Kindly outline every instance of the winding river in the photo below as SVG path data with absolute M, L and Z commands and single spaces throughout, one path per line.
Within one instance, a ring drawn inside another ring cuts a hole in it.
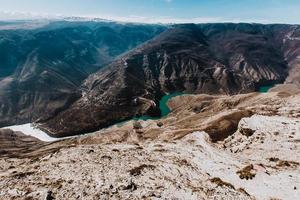
M 24 133 L 25 135 L 29 135 L 37 138 L 43 141 L 49 142 L 58 141 L 56 140 L 66 139 L 64 138 L 55 138 L 51 137 L 42 131 L 36 128 L 30 124 L 26 124 L 22 125 L 19 125 L 7 127 L 4 127 L 15 131 L 20 131 Z M 159 107 L 161 111 L 161 116 L 159 117 L 152 117 L 145 115 L 146 116 L 136 117 L 132 118 L 131 120 L 145 120 L 143 121 L 150 120 L 155 120 L 163 118 L 167 116 L 171 111 L 167 104 L 170 99 L 177 96 L 187 95 L 181 92 L 176 92 L 163 96 L 162 98 L 159 102 Z M 275 85 L 271 85 L 267 86 L 264 86 L 259 88 L 258 92 L 263 93 L 265 93 L 269 91 Z M 123 122 L 115 124 L 114 125 L 122 126 L 125 123 L 130 120 L 128 120 Z
M 159 117 L 151 117 L 146 115 L 144 116 L 138 117 L 134 117 L 133 120 L 145 120 L 143 121 L 150 120 L 156 120 L 167 116 L 171 111 L 167 104 L 170 99 L 174 97 L 179 96 L 185 95 L 184 93 L 180 92 L 176 92 L 163 96 L 162 98 L 159 102 L 159 107 L 161 112 L 161 116 Z
M 3 127 L 3 129 L 10 129 L 14 131 L 20 131 L 27 135 L 37 138 L 42 141 L 49 142 L 51 142 L 61 140 L 66 138 L 56 138 L 52 137 L 51 137 L 44 132 L 32 125 L 33 124 L 27 123 L 29 124 L 18 125 L 6 127 Z M 163 117 L 166 117 L 171 111 L 167 104 L 170 99 L 177 96 L 184 95 L 184 93 L 179 92 L 175 92 L 177 93 L 174 93 L 163 96 L 159 103 L 159 107 L 161 111 L 161 117 L 153 117 L 147 116 L 135 117 L 131 119 L 132 120 L 144 120 L 144 121 L 148 120 L 152 120 L 159 119 Z M 129 120 L 123 122 L 112 125 L 115 126 L 113 125 L 123 126 L 121 125 L 131 120 Z M 71 138 L 72 137 L 67 137 L 67 138 Z M 82 134 L 85 135 L 87 134 Z

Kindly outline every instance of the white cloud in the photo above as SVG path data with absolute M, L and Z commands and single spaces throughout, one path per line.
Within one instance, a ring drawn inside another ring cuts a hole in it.
M 133 15 L 124 17 L 122 16 L 97 15 L 96 15 L 83 15 L 79 16 L 71 16 L 72 17 L 80 17 L 84 19 L 82 20 L 87 20 L 96 18 L 105 19 L 109 20 L 122 22 L 126 23 L 127 22 L 146 23 L 150 24 L 157 23 L 169 24 L 190 23 L 215 23 L 230 22 L 237 23 L 241 22 L 250 23 L 261 23 L 265 24 L 270 23 L 287 23 L 284 21 L 272 21 L 264 19 L 254 19 L 256 18 L 246 20 L 237 18 L 230 18 L 210 17 L 206 17 L 184 18 L 175 18 L 167 16 L 154 17 L 150 16 L 150 17 L 139 16 Z M 59 19 L 71 17 L 59 14 L 38 13 L 20 12 L 0 11 L 0 20 L 8 20 L 31 19 Z
M 52 19 L 59 18 L 63 15 L 57 14 L 56 15 L 45 13 L 36 13 L 30 12 L 12 11 L 0 11 L 0 20 L 14 20 L 31 19 L 40 19 L 50 18 Z
M 175 18 L 167 16 L 155 17 L 150 17 L 138 16 L 134 15 L 126 17 L 110 16 L 105 15 L 107 16 L 82 16 L 80 17 L 95 18 L 99 18 L 122 22 L 128 22 L 147 23 L 151 24 L 156 23 L 171 24 L 192 23 L 221 23 L 230 22 L 237 23 L 241 22 L 250 23 L 260 23 L 264 24 L 271 23 L 275 23 L 264 19 L 250 19 L 244 20 L 236 18 L 231 18 L 229 19 L 217 17 L 205 17 L 185 18 Z
M 171 23 L 207 23 L 212 22 L 210 23 L 216 22 L 220 22 L 221 20 L 222 19 L 211 17 L 202 17 L 186 19 L 182 18 L 174 18 L 166 16 L 156 17 L 149 17 L 137 16 L 134 15 L 126 17 L 108 16 L 98 16 L 99 18 L 115 20 L 115 21 L 128 22 L 148 23 L 166 23 L 164 24 Z M 93 16 L 85 16 L 88 17 L 95 17 Z

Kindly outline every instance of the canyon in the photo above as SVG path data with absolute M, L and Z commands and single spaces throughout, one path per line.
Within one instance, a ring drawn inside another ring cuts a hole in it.
M 261 200 L 296 199 L 300 196 L 300 100 L 300 25 L 229 23 L 201 24 L 143 24 L 102 21 L 54 20 L 55 21 L 0 23 L 0 199 L 159 199 L 257 199 Z

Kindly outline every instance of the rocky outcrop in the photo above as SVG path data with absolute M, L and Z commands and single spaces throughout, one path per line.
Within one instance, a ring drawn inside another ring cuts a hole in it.
M 300 32 L 300 27 L 296 25 L 290 26 L 287 28 L 283 29 L 284 25 L 277 27 L 277 32 L 281 33 L 277 35 L 280 35 L 276 37 L 279 39 L 277 40 L 281 41 L 282 45 L 281 48 L 284 54 L 284 56 L 288 64 L 289 70 L 288 76 L 285 82 L 285 83 L 290 84 L 288 83 L 296 84 L 300 85 Z
M 15 132 L 9 129 L 0 129 L 0 142 L 1 148 L 0 153 L 0 157 L 7 157 L 5 156 L 12 157 L 16 157 L 16 155 L 18 155 L 22 157 L 21 155 L 27 151 L 31 151 L 36 150 L 42 147 L 43 143 L 39 140 L 33 137 L 27 136 L 25 135 L 21 132 Z
M 39 140 L 36 136 L 31 136 L 27 133 L 25 134 L 19 131 L 14 131 L 10 129 L 0 129 L 0 147 L 1 145 L 0 154 L 0 159 L 5 158 L 3 159 L 10 158 L 17 158 L 22 159 L 29 158 L 33 159 L 42 156 L 46 154 L 53 153 L 57 151 L 62 148 L 74 146 L 77 144 L 76 140 L 71 139 L 52 142 L 46 142 Z M 0 168 L 1 171 L 1 165 Z M 1 194 L 0 195 L 1 200 Z M 1 193 L 1 189 L 0 192 Z

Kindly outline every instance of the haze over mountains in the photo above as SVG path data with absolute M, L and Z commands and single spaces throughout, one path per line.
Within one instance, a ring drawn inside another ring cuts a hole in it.
M 157 103 L 164 94 L 179 91 L 187 93 L 230 94 L 246 93 L 257 90 L 260 86 L 271 85 L 277 83 L 294 83 L 299 84 L 300 26 L 296 25 L 225 24 L 208 24 L 156 25 L 122 24 L 110 22 L 52 22 L 47 25 L 36 29 L 28 30 L 21 29 L 0 31 L 1 42 L 0 97 L 0 126 L 32 122 L 38 122 L 40 126 L 49 133 L 55 136 L 64 136 L 78 134 L 96 130 L 135 116 L 148 115 L 157 116 L 161 115 Z

